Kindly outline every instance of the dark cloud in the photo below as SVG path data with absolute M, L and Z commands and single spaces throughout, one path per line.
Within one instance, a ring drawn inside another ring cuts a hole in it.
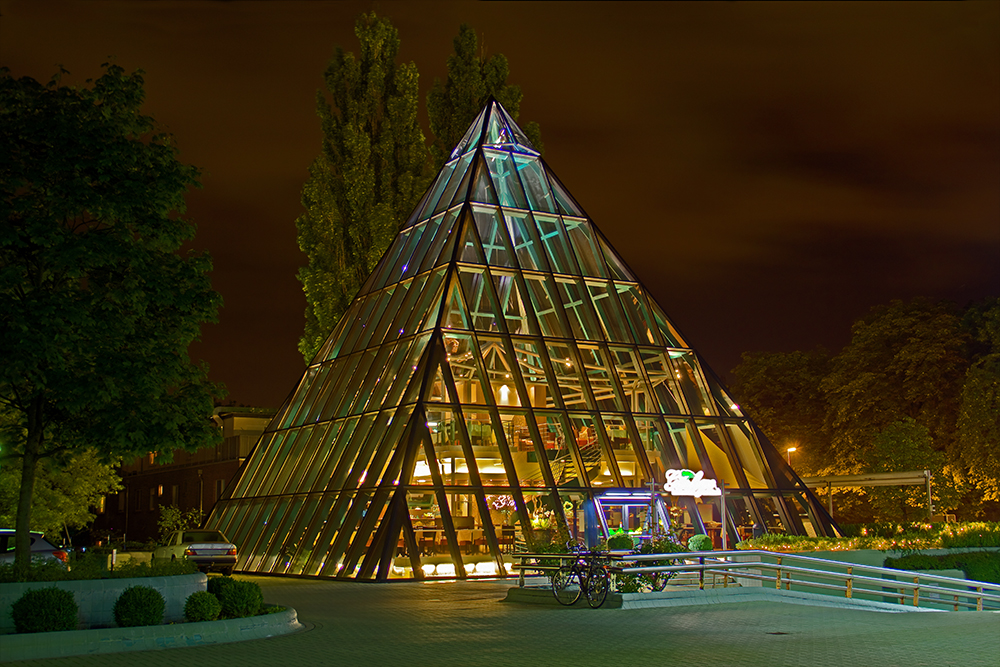
M 442 76 L 459 24 L 468 22 L 481 33 L 487 53 L 504 53 L 524 94 L 520 120 L 541 123 L 547 161 L 662 305 L 718 372 L 729 371 L 743 350 L 836 347 L 845 343 L 850 323 L 879 302 L 922 295 L 968 300 L 1000 291 L 1000 3 L 477 3 L 463 2 L 64 2 L 0 0 L 0 62 L 19 75 L 48 80 L 59 62 L 71 71 L 70 84 L 100 74 L 99 64 L 112 55 L 125 69 L 146 69 L 147 111 L 176 135 L 182 160 L 202 167 L 204 188 L 189 196 L 189 216 L 200 226 L 192 248 L 210 250 L 215 260 L 214 284 L 226 300 L 219 324 L 208 326 L 192 355 L 206 360 L 239 402 L 275 406 L 283 400 L 304 366 L 295 346 L 303 324 L 304 297 L 294 275 L 304 261 L 294 239 L 300 189 L 321 142 L 314 101 L 324 67 L 338 45 L 355 52 L 354 17 L 372 9 L 391 18 L 402 36 L 401 60 L 418 64 L 423 94 Z

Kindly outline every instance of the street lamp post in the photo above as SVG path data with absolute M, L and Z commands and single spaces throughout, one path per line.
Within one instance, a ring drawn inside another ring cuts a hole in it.
M 791 453 L 797 451 L 797 448 L 793 446 L 794 447 L 788 447 L 786 450 L 786 456 L 788 465 L 790 466 L 790 457 Z

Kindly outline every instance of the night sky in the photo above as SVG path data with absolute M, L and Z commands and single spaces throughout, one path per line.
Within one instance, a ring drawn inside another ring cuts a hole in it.
M 400 61 L 417 63 L 423 97 L 444 69 L 461 22 L 475 27 L 489 54 L 504 53 L 524 94 L 520 122 L 539 121 L 548 163 L 707 362 L 724 378 L 744 352 L 843 347 L 852 322 L 875 305 L 922 295 L 966 302 L 1000 294 L 1000 4 L 738 3 L 57 2 L 0 0 L 0 63 L 14 74 L 47 81 L 60 64 L 73 73 L 62 82 L 82 85 L 109 57 L 128 70 L 146 70 L 147 112 L 175 135 L 182 160 L 202 168 L 204 188 L 188 195 L 188 216 L 199 226 L 194 248 L 210 250 L 214 260 L 213 284 L 226 300 L 218 324 L 206 326 L 191 355 L 209 363 L 213 380 L 224 382 L 238 404 L 278 407 L 305 368 L 296 346 L 303 325 L 305 300 L 295 274 L 305 261 L 296 244 L 295 218 L 301 213 L 300 191 L 321 139 L 314 101 L 323 71 L 336 46 L 358 52 L 353 26 L 358 13 L 374 9 L 394 22 L 402 41 Z

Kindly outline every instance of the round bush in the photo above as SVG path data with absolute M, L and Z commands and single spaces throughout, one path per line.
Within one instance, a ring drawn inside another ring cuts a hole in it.
M 607 542 L 609 550 L 631 550 L 633 547 L 633 540 L 630 535 L 622 533 L 611 535 Z
M 236 582 L 236 580 L 229 576 L 223 576 L 219 577 L 209 576 L 207 582 L 207 592 L 211 593 L 221 600 L 221 593 L 224 588 L 229 585 Z
M 11 613 L 17 633 L 23 633 L 75 630 L 77 625 L 78 606 L 71 591 L 54 588 L 43 588 L 41 589 L 29 589 L 16 601 L 11 606 Z
M 259 585 L 255 582 L 240 580 L 233 580 L 231 584 L 225 585 L 218 596 L 222 607 L 222 615 L 227 618 L 237 618 L 257 615 L 263 605 L 263 596 Z
M 709 551 L 713 549 L 713 544 L 712 540 L 708 535 L 702 534 L 697 534 L 688 539 L 688 548 L 692 551 Z
M 191 594 L 187 599 L 184 610 L 185 619 L 190 622 L 212 621 L 218 618 L 222 609 L 221 604 L 215 595 L 206 591 L 198 591 Z
M 165 605 L 164 597 L 155 589 L 147 586 L 132 586 L 124 590 L 116 602 L 114 608 L 114 614 L 115 620 L 119 627 L 132 627 L 158 625 L 162 623 Z

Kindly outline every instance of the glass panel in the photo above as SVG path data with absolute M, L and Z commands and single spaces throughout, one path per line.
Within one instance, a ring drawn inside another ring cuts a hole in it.
M 475 121 L 471 124 L 462 139 L 457 145 L 451 155 L 452 158 L 463 153 L 474 150 L 478 145 L 482 133 L 484 114 L 488 111 L 488 107 L 484 107 L 477 116 Z
M 313 430 L 312 425 L 306 425 L 305 427 L 292 431 L 285 441 L 285 451 L 280 454 L 280 458 L 270 473 L 268 483 L 264 485 L 259 495 L 274 495 L 282 493 L 293 469 L 297 467 L 302 459 Z
M 458 218 L 458 211 L 454 210 L 446 213 L 429 246 L 422 260 L 420 268 L 421 272 L 451 260 L 450 246 L 447 242 L 454 237 L 455 222 Z
M 504 230 L 504 226 L 498 208 L 479 205 L 472 205 L 475 221 L 483 246 L 486 262 L 492 266 L 510 267 L 514 266 Z
M 366 300 L 365 298 L 359 297 L 354 300 L 344 315 L 338 323 L 330 337 L 326 341 L 314 360 L 316 362 L 327 361 L 337 357 L 346 339 L 350 334 L 348 327 L 352 325 L 356 319 L 359 312 Z
M 407 327 L 409 321 L 414 318 L 414 313 L 417 304 L 427 293 L 425 286 L 431 274 L 423 274 L 404 284 L 408 292 L 399 304 L 396 314 L 387 328 L 387 333 L 381 343 L 391 343 L 403 336 L 416 333 L 416 323 L 412 329 Z
M 467 214 L 464 218 L 461 226 L 462 232 L 461 240 L 459 246 L 458 261 L 475 264 L 486 264 L 486 260 L 482 250 L 482 244 L 478 235 L 472 214 Z
M 376 295 L 373 294 L 371 298 L 377 299 L 369 317 L 356 325 L 358 330 L 357 342 L 352 346 L 352 350 L 359 350 L 367 347 L 368 342 L 372 337 L 374 331 L 378 337 L 384 335 L 384 329 L 380 327 L 380 322 L 388 304 L 393 299 L 395 294 L 403 290 L 398 285 L 389 287 Z
M 540 239 L 546 250 L 554 273 L 580 275 L 580 271 L 576 266 L 572 251 L 568 243 L 568 237 L 563 229 L 562 224 L 557 217 L 542 213 L 534 212 L 533 215 L 539 231 Z
M 718 413 L 724 416 L 739 418 L 743 417 L 742 413 L 739 406 L 721 386 L 714 378 L 708 378 L 707 382 L 710 392 L 714 398 Z
M 487 204 L 497 204 L 497 199 L 492 184 L 488 175 L 488 170 L 483 160 L 477 160 L 476 173 L 474 186 L 470 198 L 471 201 Z
M 258 482 L 254 482 L 254 477 L 258 474 L 266 458 L 266 454 L 274 445 L 274 441 L 284 437 L 284 432 L 277 433 L 264 433 L 254 449 L 250 459 L 247 463 L 242 475 L 240 475 L 232 496 L 234 498 L 243 497 L 255 494 L 251 490 L 255 492 Z
M 404 391 L 411 381 L 419 359 L 426 347 L 429 339 L 429 334 L 422 334 L 415 341 L 403 363 L 399 368 L 392 387 L 382 405 L 385 407 L 396 405 Z
M 628 425 L 623 417 L 603 414 L 601 418 L 607 434 L 610 447 L 613 452 L 613 457 L 621 474 L 625 488 L 642 487 L 646 481 L 631 442 Z
M 444 338 L 449 367 L 456 385 L 456 399 L 463 404 L 487 404 L 490 391 L 480 371 L 481 357 L 474 339 L 471 335 L 453 333 L 449 332 Z
M 442 318 L 442 327 L 445 329 L 451 329 L 472 330 L 471 320 L 465 301 L 462 295 L 457 282 L 452 282 L 451 288 Z
M 569 331 L 564 330 L 558 314 L 559 303 L 552 292 L 551 279 L 540 275 L 523 274 L 530 295 L 532 307 L 538 320 L 543 336 L 560 337 L 569 337 Z
M 527 414 L 520 411 L 508 411 L 501 413 L 500 417 L 505 436 L 508 443 L 518 483 L 523 488 L 545 486 L 545 475 L 527 421 Z
M 674 347 L 685 348 L 689 347 L 683 340 L 659 306 L 654 300 L 650 299 L 650 308 L 653 313 L 656 322 L 666 342 L 667 347 Z
M 642 350 L 641 354 L 646 373 L 659 405 L 659 411 L 665 414 L 682 414 L 686 412 L 682 402 L 678 399 L 679 393 L 677 386 L 680 376 L 678 371 L 672 368 L 662 353 Z
M 556 282 L 560 291 L 560 295 L 575 338 L 579 340 L 604 340 L 603 335 L 595 315 L 592 310 L 589 297 L 578 280 L 569 278 L 557 277 Z
M 603 330 L 608 340 L 616 342 L 631 343 L 633 339 L 618 301 L 613 292 L 614 287 L 607 283 L 586 281 L 586 285 Z
M 550 380 L 544 368 L 544 363 L 538 342 L 521 339 L 512 339 L 517 361 L 528 392 L 530 405 L 537 408 L 556 407 L 553 395 L 558 395 L 558 386 Z
M 589 415 L 570 414 L 570 428 L 577 445 L 580 456 L 587 471 L 587 475 L 593 486 L 618 486 L 615 475 L 616 467 L 601 444 L 593 416 Z
M 396 345 L 392 343 L 387 343 L 372 351 L 373 360 L 362 376 L 363 381 L 351 407 L 350 413 L 355 414 L 363 411 L 371 398 L 374 387 L 381 380 L 390 357 L 396 349 Z
M 425 401 L 450 403 L 455 401 L 453 397 L 454 388 L 449 388 L 443 377 L 440 366 L 435 369 L 434 375 L 434 379 L 428 387 L 428 393 L 425 398 Z
M 602 251 L 603 256 L 610 271 L 612 278 L 617 281 L 633 282 L 637 282 L 636 278 L 614 251 L 598 234 L 597 239 Z
M 325 488 L 327 480 L 320 480 L 317 485 L 318 476 L 332 452 L 341 426 L 344 422 L 332 422 L 316 428 L 316 436 L 309 446 L 315 451 L 311 460 L 296 472 L 294 486 L 290 484 L 289 489 L 300 491 L 313 491 Z
M 560 209 L 564 214 L 583 217 L 586 215 L 558 179 L 549 171 L 550 183 L 558 205 Z
M 339 490 L 356 487 L 357 481 L 351 478 L 350 473 L 367 439 L 375 419 L 375 414 L 366 414 L 361 417 L 349 441 L 341 453 L 339 461 L 331 477 L 328 488 Z
M 585 372 L 599 410 L 622 411 L 624 407 L 611 376 L 610 368 L 604 352 L 598 346 L 580 345 L 579 349 L 583 362 Z
M 556 485 L 560 487 L 575 486 L 586 487 L 585 476 L 580 473 L 577 461 L 577 456 L 572 447 L 575 437 L 565 420 L 564 416 L 558 413 L 535 411 L 535 419 L 543 447 L 549 461 L 549 465 Z
M 425 228 L 427 223 L 421 223 L 396 235 L 392 244 L 383 256 L 375 272 L 377 276 L 372 282 L 372 288 L 380 289 L 391 283 L 398 282 L 398 269 L 401 257 L 405 251 L 407 258 L 417 239 Z
M 642 446 L 645 451 L 646 457 L 652 466 L 654 478 L 660 483 L 665 479 L 665 470 L 674 469 L 685 467 L 680 464 L 677 458 L 677 453 L 669 434 L 664 434 L 659 421 L 654 419 L 636 417 L 635 422 Z
M 697 360 L 692 352 L 681 350 L 670 350 L 669 356 L 675 370 L 681 390 L 688 405 L 689 413 L 696 416 L 714 414 L 713 406 L 705 387 L 705 381 L 701 374 Z
M 541 165 L 537 158 L 527 156 L 519 154 L 514 154 L 514 160 L 528 200 L 529 209 L 556 213 L 556 208 Z
M 319 416 L 319 421 L 325 421 L 333 418 L 337 410 L 349 396 L 347 394 L 351 387 L 354 371 L 362 359 L 364 353 L 359 352 L 337 360 L 335 368 L 336 372 L 336 382 L 321 408 Z
M 374 312 L 381 307 L 383 300 L 390 298 L 391 294 L 382 291 L 365 297 L 364 305 L 356 314 L 355 318 L 344 331 L 344 341 L 336 356 L 340 357 L 355 351 L 356 342 L 366 331 L 367 326 L 372 320 Z
M 443 484 L 447 486 L 462 485 L 470 485 L 469 463 L 462 448 L 454 411 L 443 406 L 427 406 L 427 427 L 430 434 Z
M 610 351 L 612 367 L 617 371 L 624 394 L 627 409 L 634 414 L 639 413 L 657 413 L 659 409 L 653 398 L 653 393 L 646 381 L 645 377 L 641 371 L 641 363 L 638 351 L 633 349 L 611 347 Z
M 537 333 L 530 330 L 528 318 L 526 312 L 526 305 L 523 301 L 513 272 L 508 272 L 500 270 L 496 270 L 491 272 L 495 288 L 499 298 L 509 334 L 522 334 Z
M 526 209 L 527 205 L 525 197 L 515 170 L 513 160 L 510 153 L 486 149 L 483 153 L 492 175 L 500 205 L 507 207 Z
M 518 394 L 516 380 L 513 375 L 515 365 L 508 355 L 508 350 L 501 339 L 492 337 L 480 336 L 479 341 L 482 353 L 483 364 L 490 382 L 495 404 L 501 406 L 517 406 L 522 404 L 521 398 Z
M 393 323 L 400 313 L 407 299 L 410 298 L 413 285 L 413 280 L 401 283 L 394 288 L 393 294 L 377 326 L 369 328 L 370 338 L 366 341 L 363 337 L 360 342 L 365 348 L 381 344 L 384 339 L 394 330 Z
M 424 232 L 427 222 L 421 225 L 413 228 L 408 241 L 402 252 L 394 264 L 391 271 L 386 277 L 386 283 L 392 283 L 399 282 L 414 275 L 420 263 L 421 255 L 417 254 L 417 250 L 421 245 L 422 232 Z
M 430 217 L 430 214 L 441 211 L 440 202 L 441 196 L 447 187 L 450 181 L 456 179 L 460 180 L 464 174 L 464 170 L 457 169 L 462 160 L 447 163 L 442 168 L 430 189 L 430 195 L 425 201 L 425 207 L 421 214 L 420 218 Z
M 660 339 L 656 334 L 646 305 L 646 301 L 639 286 L 614 283 L 617 292 L 627 320 L 636 340 L 640 344 L 661 345 Z
M 278 553 L 279 557 L 271 572 L 282 574 L 299 574 L 302 564 L 299 558 L 302 546 L 302 542 L 310 522 L 314 520 L 317 507 L 321 497 L 314 495 L 296 499 L 296 508 L 292 516 L 293 520 L 283 534 L 282 544 Z
M 563 403 L 568 408 L 578 408 L 584 406 L 592 408 L 588 403 L 583 390 L 574 355 L 568 345 L 553 342 L 545 345 L 550 358 Z
M 544 271 L 548 271 L 548 266 L 541 243 L 537 240 L 533 223 L 528 217 L 527 213 L 518 211 L 504 210 L 503 212 L 518 262 L 523 269 Z
M 337 494 L 324 494 L 318 504 L 312 521 L 305 529 L 299 543 L 299 549 L 291 569 L 298 574 L 313 574 L 325 564 L 326 550 L 329 543 L 321 543 L 319 539 L 321 534 L 328 526 L 332 531 L 339 527 L 339 522 L 330 522 L 330 512 L 337 498 Z
M 454 172 L 454 176 L 450 179 L 435 208 L 436 213 L 441 212 L 450 207 L 458 189 L 463 180 L 467 180 L 467 172 L 471 171 L 469 165 L 474 155 L 473 153 L 469 153 L 460 158 Z
M 467 305 L 468 303 L 474 329 L 482 331 L 499 331 L 498 317 L 499 309 L 493 299 L 488 279 L 486 278 L 484 268 L 459 267 L 459 274 Z
M 748 425 L 744 420 L 739 422 L 730 422 L 725 425 L 736 454 L 742 466 L 743 471 L 751 488 L 772 488 L 771 477 L 768 473 L 767 465 L 761 451 L 759 443 Z
M 584 276 L 607 277 L 608 274 L 604 266 L 594 240 L 589 221 L 585 219 L 564 217 L 563 222 L 568 232 L 571 246 L 574 250 L 580 267 Z
M 341 428 L 336 434 L 336 442 L 331 442 L 330 453 L 317 477 L 313 490 L 338 490 L 333 486 L 332 477 L 333 472 L 340 463 L 343 453 L 361 418 L 353 417 L 339 423 Z
M 383 407 L 383 401 L 393 382 L 399 373 L 399 369 L 409 351 L 413 345 L 414 339 L 401 341 L 393 349 L 393 353 L 381 370 L 375 369 L 378 379 L 371 391 L 371 395 L 365 409 L 367 411 L 373 411 Z
M 446 269 L 439 269 L 429 275 L 425 286 L 419 290 L 420 295 L 407 319 L 403 328 L 405 332 L 412 333 L 437 327 L 439 311 L 443 298 L 442 284 L 447 271 Z

